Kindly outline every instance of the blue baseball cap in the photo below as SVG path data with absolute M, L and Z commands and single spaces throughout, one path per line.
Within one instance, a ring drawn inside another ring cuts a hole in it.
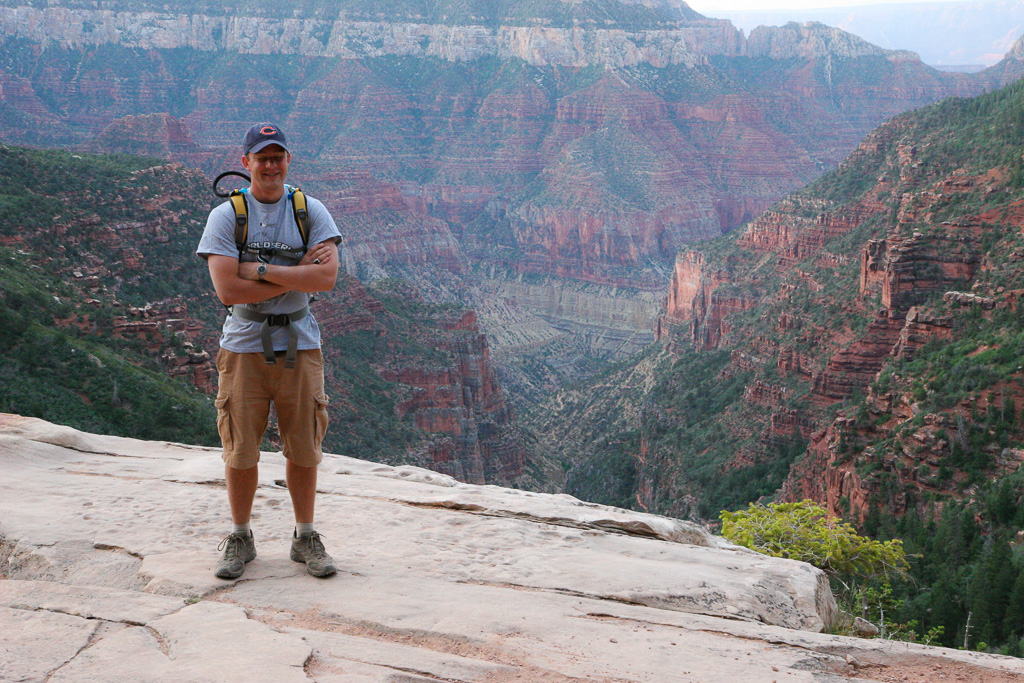
M 243 144 L 243 154 L 255 153 L 272 144 L 276 144 L 288 151 L 285 135 L 277 125 L 270 123 L 261 123 L 253 125 L 249 128 L 245 136 Z

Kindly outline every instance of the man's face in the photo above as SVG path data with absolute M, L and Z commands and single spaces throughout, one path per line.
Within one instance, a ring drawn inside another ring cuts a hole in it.
M 279 145 L 272 144 L 255 153 L 250 153 L 242 157 L 243 165 L 251 174 L 251 190 L 255 198 L 261 201 L 276 201 L 283 193 L 285 180 L 291 155 Z

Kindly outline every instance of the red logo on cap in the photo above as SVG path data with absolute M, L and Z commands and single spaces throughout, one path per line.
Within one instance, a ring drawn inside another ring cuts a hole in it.
M 271 126 L 264 126 L 260 131 L 260 135 L 271 135 L 276 134 L 277 131 Z

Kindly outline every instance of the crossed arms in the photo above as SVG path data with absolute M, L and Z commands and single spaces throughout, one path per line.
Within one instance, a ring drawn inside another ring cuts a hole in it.
M 337 244 L 330 239 L 313 246 L 295 266 L 284 266 L 269 264 L 261 282 L 256 272 L 258 262 L 239 262 L 237 258 L 214 254 L 210 255 L 207 260 L 210 273 L 218 297 L 224 305 L 258 303 L 291 291 L 298 291 L 310 293 L 329 291 L 335 286 L 339 265 Z

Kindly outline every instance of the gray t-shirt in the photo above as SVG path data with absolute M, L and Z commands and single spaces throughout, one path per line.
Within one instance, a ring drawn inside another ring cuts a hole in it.
M 301 235 L 295 222 L 287 190 L 280 200 L 272 204 L 261 203 L 248 192 L 245 197 L 249 214 L 247 239 L 249 247 L 256 248 L 262 245 L 303 251 Z M 239 254 L 234 239 L 235 213 L 229 200 L 216 207 L 210 214 L 196 253 L 204 259 L 214 254 L 238 258 Z M 238 353 L 262 352 L 259 323 L 244 320 L 228 315 L 225 320 L 220 341 L 220 347 Z M 328 240 L 340 243 L 341 235 L 331 215 L 321 202 L 306 195 L 307 208 L 310 224 L 309 247 Z M 292 291 L 258 304 L 236 304 L 264 314 L 292 313 L 309 304 L 310 294 Z M 293 324 L 298 335 L 298 350 L 320 349 L 320 330 L 313 316 L 309 315 Z M 289 331 L 283 327 L 274 327 L 272 335 L 274 349 L 282 351 L 287 349 Z M 297 265 L 297 260 L 279 255 L 270 258 L 272 264 L 290 266 Z M 257 255 L 248 251 L 240 256 L 242 261 L 257 261 Z

